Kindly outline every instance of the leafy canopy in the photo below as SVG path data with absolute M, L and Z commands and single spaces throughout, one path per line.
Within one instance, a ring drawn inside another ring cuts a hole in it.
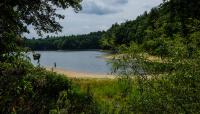
M 13 0 L 1 0 L 0 5 L 1 12 L 0 13 L 0 55 L 15 51 L 17 50 L 15 46 L 19 46 L 21 41 L 21 37 L 23 33 L 28 33 L 29 31 L 27 27 L 31 25 L 37 32 L 40 36 L 41 35 L 43 31 L 45 33 L 49 33 L 61 31 L 62 27 L 57 21 L 58 19 L 62 19 L 65 17 L 62 15 L 55 12 L 59 9 L 65 9 L 71 7 L 75 10 L 75 12 L 81 10 L 81 6 L 80 4 L 81 0 Z

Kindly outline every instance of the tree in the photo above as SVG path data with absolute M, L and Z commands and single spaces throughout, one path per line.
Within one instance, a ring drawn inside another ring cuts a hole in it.
M 31 25 L 37 32 L 41 36 L 43 32 L 46 33 L 58 32 L 61 31 L 62 27 L 56 20 L 58 19 L 62 19 L 65 17 L 64 16 L 57 13 L 56 10 L 59 9 L 65 9 L 71 7 L 76 11 L 74 12 L 76 12 L 82 9 L 81 8 L 80 4 L 81 0 L 13 0 L 1 0 L 0 5 L 1 12 L 0 13 L 0 61 L 1 59 L 2 61 L 3 55 L 11 53 L 9 52 L 14 52 L 18 50 L 18 48 L 17 48 L 22 40 L 21 41 L 23 32 L 24 33 L 28 33 L 29 32 L 27 27 Z
M 100 43 L 99 41 L 104 33 L 104 32 L 99 31 L 97 32 L 92 32 L 88 34 L 80 35 L 63 36 L 51 37 L 51 36 L 46 38 L 40 39 L 34 39 L 36 40 L 30 39 L 25 39 L 24 42 L 25 47 L 28 47 L 34 51 L 37 50 L 61 50 L 78 49 L 99 49 L 100 47 Z

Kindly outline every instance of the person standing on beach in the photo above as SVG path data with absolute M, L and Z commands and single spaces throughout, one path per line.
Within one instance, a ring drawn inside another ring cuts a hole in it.
M 57 64 L 56 66 L 56 62 L 54 62 L 54 66 L 56 69 Z

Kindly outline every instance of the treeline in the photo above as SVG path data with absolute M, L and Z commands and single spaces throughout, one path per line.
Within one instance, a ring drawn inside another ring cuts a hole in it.
M 187 49 L 181 51 L 186 51 L 187 55 L 191 57 L 192 53 L 196 53 L 200 48 L 200 7 L 199 9 L 200 4 L 200 0 L 173 0 L 167 1 L 169 0 L 164 0 L 164 2 L 160 5 L 158 7 L 152 8 L 150 12 L 145 12 L 141 15 L 136 18 L 136 20 L 130 21 L 120 24 L 115 24 L 102 36 L 101 44 L 104 48 L 113 50 L 117 51 L 121 47 L 128 47 L 131 45 L 139 45 L 143 49 L 150 54 L 157 55 L 167 56 L 171 56 L 171 52 L 173 51 L 174 47 L 185 47 Z
M 25 39 L 25 46 L 31 48 L 33 50 L 63 50 L 80 49 L 100 49 L 99 39 L 100 40 L 102 36 L 102 35 L 104 32 L 99 31 L 97 32 L 93 32 L 88 34 L 82 35 L 77 35 L 65 36 L 51 37 L 47 36 L 47 37 L 43 39 L 44 38 L 34 39 Z
M 133 44 L 141 45 L 139 46 L 143 49 L 150 54 L 154 55 L 171 56 L 171 53 L 175 44 L 186 48 L 187 56 L 192 56 L 192 53 L 196 53 L 199 48 L 200 43 L 199 39 L 200 35 L 200 2 L 197 0 L 193 0 L 193 3 L 189 0 L 173 0 L 169 1 L 165 0 L 157 7 L 152 8 L 150 12 L 145 12 L 134 20 L 128 21 L 121 24 L 113 24 L 111 28 L 105 32 L 94 32 L 89 34 L 83 35 L 62 36 L 56 37 L 48 37 L 44 39 L 40 38 L 41 39 L 25 39 L 25 46 L 29 47 L 33 50 L 57 50 L 80 49 L 108 49 L 112 50 L 117 53 L 120 47 L 128 47 Z

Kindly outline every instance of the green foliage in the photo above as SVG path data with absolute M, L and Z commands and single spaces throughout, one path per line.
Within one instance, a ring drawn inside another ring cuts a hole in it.
M 157 78 L 153 78 L 150 80 L 141 80 L 141 82 L 139 78 L 137 90 L 139 94 L 137 95 L 132 94 L 131 99 L 130 98 L 131 103 L 132 111 L 138 113 L 156 113 L 154 112 L 161 113 L 199 113 L 199 109 L 200 105 L 198 101 L 200 100 L 199 93 L 200 95 L 199 86 L 199 72 L 195 72 L 195 74 L 190 74 L 187 69 L 187 71 L 179 71 L 173 74 L 167 75 L 163 75 L 163 77 Z
M 21 34 L 27 31 L 26 27 L 31 24 L 39 33 L 44 32 L 55 32 L 61 30 L 61 26 L 55 21 L 55 17 L 63 19 L 62 15 L 56 14 L 54 7 L 67 8 L 71 6 L 76 10 L 80 9 L 80 0 L 71 0 L 67 1 L 63 0 L 43 1 L 39 0 L 35 1 L 10 1 L 4 0 L 0 5 L 1 10 L 0 15 L 0 101 L 0 113 L 40 114 L 49 113 L 53 114 L 64 113 L 77 114 L 81 113 L 94 114 L 103 113 L 107 114 L 152 113 L 199 113 L 200 103 L 200 78 L 199 80 L 200 72 L 200 39 L 199 41 L 200 15 L 199 0 L 164 0 L 164 3 L 159 6 L 154 8 L 148 13 L 146 12 L 142 15 L 137 17 L 135 21 L 130 21 L 120 24 L 114 24 L 104 35 L 100 32 L 87 35 L 63 37 L 64 38 L 50 38 L 34 40 L 30 40 L 26 39 L 26 43 L 33 49 L 37 50 L 54 49 L 71 49 L 75 47 L 79 49 L 98 48 L 98 40 L 101 39 L 100 43 L 104 49 L 110 49 L 120 54 L 113 62 L 113 71 L 119 75 L 119 80 L 88 81 L 72 80 L 81 86 L 74 85 L 65 77 L 52 72 L 48 72 L 43 69 L 33 67 L 30 63 L 25 61 L 23 54 L 20 53 L 21 49 L 17 46 L 21 45 Z M 155 54 L 158 60 L 148 59 Z
M 40 36 L 43 32 L 45 33 L 49 33 L 61 31 L 62 26 L 55 20 L 64 18 L 64 16 L 56 12 L 57 8 L 65 9 L 71 7 L 76 11 L 79 11 L 81 8 L 80 4 L 81 0 L 44 0 L 46 1 L 40 0 L 17 0 L 13 1 L 7 0 L 1 0 L 0 3 L 0 10 L 1 8 L 0 17 L 0 61 L 3 61 L 5 57 L 4 56 L 17 51 L 21 51 L 20 46 L 21 48 L 23 44 L 22 41 L 22 34 L 25 33 L 29 33 L 28 29 L 27 28 L 28 26 L 32 26 L 37 32 Z
M 119 80 L 115 79 L 111 80 L 107 79 L 104 80 L 100 79 L 73 79 L 72 82 L 73 82 L 80 86 L 80 89 L 83 91 L 88 91 L 88 88 L 91 94 L 92 94 L 95 101 L 98 105 L 98 109 L 100 112 L 100 114 L 127 114 L 131 113 L 130 106 L 129 104 L 128 106 L 128 96 L 130 92 L 130 89 L 131 91 L 133 90 L 134 92 L 134 81 L 132 81 L 130 82 L 131 86 L 131 89 L 130 87 L 126 82 L 131 80 Z
M 64 50 L 81 49 L 99 49 L 101 48 L 99 43 L 99 39 L 100 41 L 102 34 L 105 32 L 99 32 L 101 31 L 97 32 L 96 32 L 84 35 L 79 35 L 73 36 L 75 35 L 69 36 L 52 37 L 48 37 L 44 39 L 25 39 L 25 43 L 24 41 L 25 46 L 31 48 L 33 50 Z
M 67 113 L 71 114 L 84 113 L 91 114 L 98 113 L 95 102 L 93 102 L 93 98 L 90 94 L 82 92 L 76 89 L 73 85 L 65 76 L 56 74 L 57 73 L 48 72 L 44 69 L 35 67 L 29 62 L 27 62 L 27 59 L 23 52 L 27 50 L 20 48 L 23 47 L 22 35 L 29 32 L 28 30 L 28 26 L 32 26 L 40 36 L 44 33 L 60 32 L 62 27 L 56 20 L 65 18 L 64 16 L 57 13 L 57 9 L 65 9 L 70 7 L 74 9 L 77 13 L 81 8 L 80 4 L 81 0 L 17 0 L 13 1 L 9 0 L 0 0 L 0 6 L 1 11 L 0 14 L 0 83 L 0 113 L 5 114 L 46 114 L 50 113 L 54 114 L 59 113 Z
M 146 12 L 135 20 L 126 22 L 114 28 L 110 28 L 106 34 L 112 34 L 116 37 L 109 37 L 111 40 L 116 41 L 121 28 L 127 31 L 131 29 L 130 35 L 131 41 L 126 40 L 129 43 L 123 43 L 115 42 L 113 46 L 118 52 L 119 56 L 113 62 L 113 71 L 122 78 L 134 80 L 133 87 L 129 92 L 126 103 L 126 109 L 131 113 L 145 113 L 149 114 L 154 113 L 199 113 L 200 102 L 200 96 L 199 98 L 200 91 L 199 78 L 200 74 L 199 57 L 199 19 L 200 21 L 199 13 L 195 12 L 190 13 L 190 11 L 199 11 L 198 6 L 200 2 L 195 0 L 190 1 L 188 0 L 169 0 L 171 1 L 166 1 L 158 7 L 152 10 L 147 14 Z M 115 30 L 117 27 L 117 31 L 112 32 L 112 29 Z M 127 39 L 122 37 L 121 41 Z M 128 33 L 123 32 L 124 35 Z M 129 82 L 126 82 L 128 86 Z
M 142 46 L 141 48 L 145 49 L 146 52 L 153 55 L 158 55 L 164 57 L 168 57 L 175 54 L 177 54 L 170 50 L 178 47 L 173 43 L 176 42 L 181 45 L 183 45 L 185 54 L 184 53 L 185 57 L 189 57 L 194 56 L 191 54 L 196 52 L 194 51 L 199 48 L 199 41 L 195 39 L 199 39 L 198 33 L 199 31 L 199 23 L 200 19 L 199 15 L 199 6 L 200 2 L 197 0 L 170 0 L 166 1 L 157 7 L 153 8 L 149 13 L 146 12 L 132 21 L 128 21 L 124 23 L 120 24 L 114 24 L 103 36 L 101 40 L 101 45 L 105 48 L 113 50 L 118 51 L 121 45 L 130 46 L 132 42 Z M 193 41 L 195 40 L 195 44 Z
M 43 69 L 39 68 L 35 68 L 30 64 L 24 61 L 19 67 L 18 65 L 18 69 L 14 68 L 13 64 L 9 64 L 1 63 L 0 71 L 0 82 L 1 80 L 0 87 L 0 113 L 6 113 L 4 114 L 10 113 L 31 114 L 40 113 L 44 114 L 45 113 L 71 113 L 69 114 L 85 113 L 92 114 L 98 112 L 97 107 L 96 109 L 97 104 L 93 101 L 93 97 L 88 93 L 81 92 L 77 89 L 73 85 L 65 76 L 56 74 L 57 73 L 48 72 Z
M 136 69 L 132 69 L 126 64 L 132 65 L 134 64 L 130 62 L 130 55 L 128 56 L 123 56 L 123 59 L 128 63 L 124 63 L 124 61 L 121 61 L 122 66 L 120 65 L 118 66 L 123 68 L 128 71 L 121 73 L 121 78 L 117 80 L 75 80 L 75 82 L 80 84 L 82 90 L 87 90 L 88 85 L 91 87 L 90 90 L 99 106 L 101 113 L 105 113 L 110 114 L 115 113 L 119 114 L 134 113 L 148 113 L 146 114 L 157 113 L 199 113 L 200 103 L 199 104 L 200 98 L 200 86 L 199 81 L 200 83 L 199 75 L 200 77 L 199 57 L 194 59 L 182 59 L 181 61 L 179 56 L 162 63 L 156 63 L 151 60 L 151 65 L 146 64 L 145 58 L 141 58 L 141 63 L 137 62 L 138 66 L 142 64 L 141 68 L 148 68 L 150 69 L 145 69 L 146 73 L 152 73 L 150 74 L 137 74 L 141 72 L 136 72 Z M 136 55 L 131 57 L 139 59 L 142 55 Z M 165 69 L 169 69 L 169 70 L 163 73 Z M 134 73 L 136 75 L 130 75 Z M 165 68 L 158 68 L 163 67 Z

